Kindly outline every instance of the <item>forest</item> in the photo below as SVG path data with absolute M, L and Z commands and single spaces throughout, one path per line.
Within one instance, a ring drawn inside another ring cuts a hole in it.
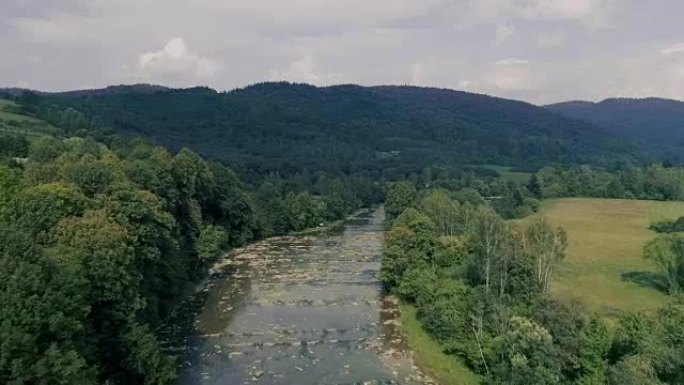
M 174 151 L 186 146 L 209 159 L 222 160 L 241 175 L 276 172 L 286 176 L 309 170 L 368 174 L 373 178 L 399 179 L 433 165 L 503 164 L 533 171 L 547 165 L 563 165 L 587 163 L 611 166 L 618 162 L 636 162 L 648 160 L 662 160 L 637 144 L 603 132 L 592 125 L 526 103 L 457 91 L 411 87 L 363 87 L 351 85 L 324 87 L 286 83 L 263 83 L 232 91 L 220 93 L 208 88 L 166 90 L 140 86 L 58 94 L 23 93 L 18 100 L 43 119 L 72 133 L 100 131 L 100 139 L 110 133 L 145 137 Z
M 684 304 L 679 296 L 684 276 L 683 237 L 667 236 L 656 238 L 644 247 L 645 258 L 654 260 L 667 280 L 671 298 L 667 305 L 655 311 L 622 315 L 615 326 L 604 318 L 577 305 L 561 303 L 548 295 L 549 282 L 565 255 L 568 243 L 566 231 L 549 223 L 543 217 L 526 224 L 506 222 L 487 205 L 462 203 L 443 190 L 425 190 L 418 192 L 411 183 L 398 182 L 388 190 L 386 204 L 389 217 L 386 249 L 380 277 L 387 288 L 417 309 L 417 316 L 423 327 L 440 345 L 444 353 L 457 357 L 472 371 L 482 376 L 483 384 L 677 384 L 684 382 L 682 326 L 684 319 Z
M 56 94 L 28 92 L 9 96 L 0 112 L 0 293 L 0 382 L 11 384 L 171 384 L 177 376 L 178 358 L 168 352 L 160 331 L 213 263 L 231 249 L 265 238 L 333 224 L 358 209 L 383 203 L 387 217 L 386 246 L 379 277 L 385 289 L 415 308 L 421 327 L 439 344 L 441 352 L 455 357 L 487 384 L 684 384 L 684 305 L 680 296 L 684 283 L 684 242 L 681 218 L 651 223 L 651 228 L 661 234 L 644 246 L 644 257 L 654 263 L 667 286 L 668 304 L 652 312 L 623 313 L 613 320 L 577 305 L 557 301 L 549 292 L 553 278 L 568 252 L 568 233 L 538 214 L 547 200 L 572 197 L 667 201 L 684 201 L 684 171 L 652 149 L 606 133 L 589 124 L 528 104 L 454 91 L 408 87 L 316 87 L 298 84 L 265 83 L 226 93 L 203 88 L 172 90 L 159 87 L 114 87 L 106 90 Z M 526 178 L 511 178 L 493 165 L 505 165 Z
M 168 384 L 176 377 L 176 360 L 166 352 L 157 332 L 213 261 L 229 249 L 263 237 L 299 231 L 333 221 L 378 199 L 377 187 L 364 178 L 318 174 L 285 179 L 269 175 L 259 185 L 248 188 L 232 170 L 216 162 L 209 162 L 186 148 L 174 154 L 140 139 L 114 141 L 110 147 L 89 137 L 24 136 L 0 133 L 0 223 L 1 231 L 0 254 L 0 342 L 0 382 L 8 384 Z

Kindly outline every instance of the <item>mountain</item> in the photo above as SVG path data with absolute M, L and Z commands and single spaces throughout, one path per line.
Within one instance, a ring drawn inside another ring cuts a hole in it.
M 110 86 L 99 89 L 92 89 L 58 92 L 52 92 L 36 91 L 23 88 L 0 88 L 0 95 L 19 96 L 27 92 L 31 92 L 41 95 L 56 95 L 76 97 L 83 96 L 87 97 L 109 95 L 123 93 L 139 93 L 146 94 L 163 91 L 167 91 L 170 89 L 161 85 L 141 84 L 134 84 L 130 85 L 120 85 Z
M 622 137 L 647 143 L 658 144 L 679 152 L 684 144 L 684 102 L 674 100 L 655 98 L 636 99 L 618 98 L 612 98 L 597 103 L 578 101 L 561 103 L 545 106 L 549 110 L 560 113 L 570 118 L 584 121 L 595 125 L 605 132 Z
M 263 83 L 228 92 L 217 92 L 209 88 L 171 89 L 156 89 L 152 92 L 141 92 L 137 89 L 118 88 L 117 92 L 83 91 L 38 96 L 41 111 L 51 106 L 76 109 L 101 126 L 119 133 L 144 136 L 174 149 L 186 146 L 206 156 L 224 161 L 236 169 L 262 173 L 277 172 L 285 174 L 321 170 L 346 172 L 362 170 L 375 174 L 419 172 L 424 167 L 436 164 L 495 164 L 532 168 L 546 164 L 571 164 L 582 163 L 607 164 L 622 160 L 634 160 L 635 147 L 626 141 L 618 140 L 590 124 L 523 102 L 445 89 L 392 86 L 363 87 L 354 85 L 319 87 L 303 84 L 279 83 Z

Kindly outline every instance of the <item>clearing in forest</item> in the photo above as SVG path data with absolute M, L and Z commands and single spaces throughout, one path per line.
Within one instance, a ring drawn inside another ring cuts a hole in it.
M 656 273 L 654 264 L 642 257 L 644 244 L 658 234 L 648 229 L 650 223 L 657 220 L 677 218 L 684 215 L 684 202 L 664 202 L 633 200 L 593 199 L 570 198 L 544 201 L 540 212 L 552 223 L 563 227 L 568 233 L 568 247 L 565 259 L 557 269 L 551 287 L 551 294 L 562 301 L 576 301 L 590 309 L 613 317 L 624 311 L 631 312 L 656 308 L 665 302 L 666 297 L 661 288 L 660 276 Z

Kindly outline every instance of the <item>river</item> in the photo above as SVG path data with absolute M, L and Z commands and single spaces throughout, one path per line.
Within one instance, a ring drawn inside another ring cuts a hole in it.
M 431 384 L 414 365 L 398 326 L 396 301 L 382 295 L 378 275 L 383 245 L 383 228 L 384 212 L 379 209 L 357 214 L 346 221 L 344 229 L 335 234 L 272 238 L 238 250 L 215 267 L 212 275 L 202 289 L 204 296 L 201 309 L 194 320 L 193 334 L 185 339 L 187 353 L 182 365 L 179 385 L 216 384 L 298 384 Z

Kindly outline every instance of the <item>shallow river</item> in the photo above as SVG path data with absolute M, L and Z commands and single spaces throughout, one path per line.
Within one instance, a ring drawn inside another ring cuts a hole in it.
M 206 297 L 201 311 L 194 321 L 194 335 L 187 339 L 187 353 L 179 383 L 183 385 L 208 384 L 413 384 L 430 383 L 413 364 L 397 325 L 398 312 L 394 301 L 381 295 L 377 277 L 382 250 L 384 212 L 378 210 L 350 217 L 341 233 L 330 235 L 273 238 L 239 250 L 217 266 L 203 290 Z

